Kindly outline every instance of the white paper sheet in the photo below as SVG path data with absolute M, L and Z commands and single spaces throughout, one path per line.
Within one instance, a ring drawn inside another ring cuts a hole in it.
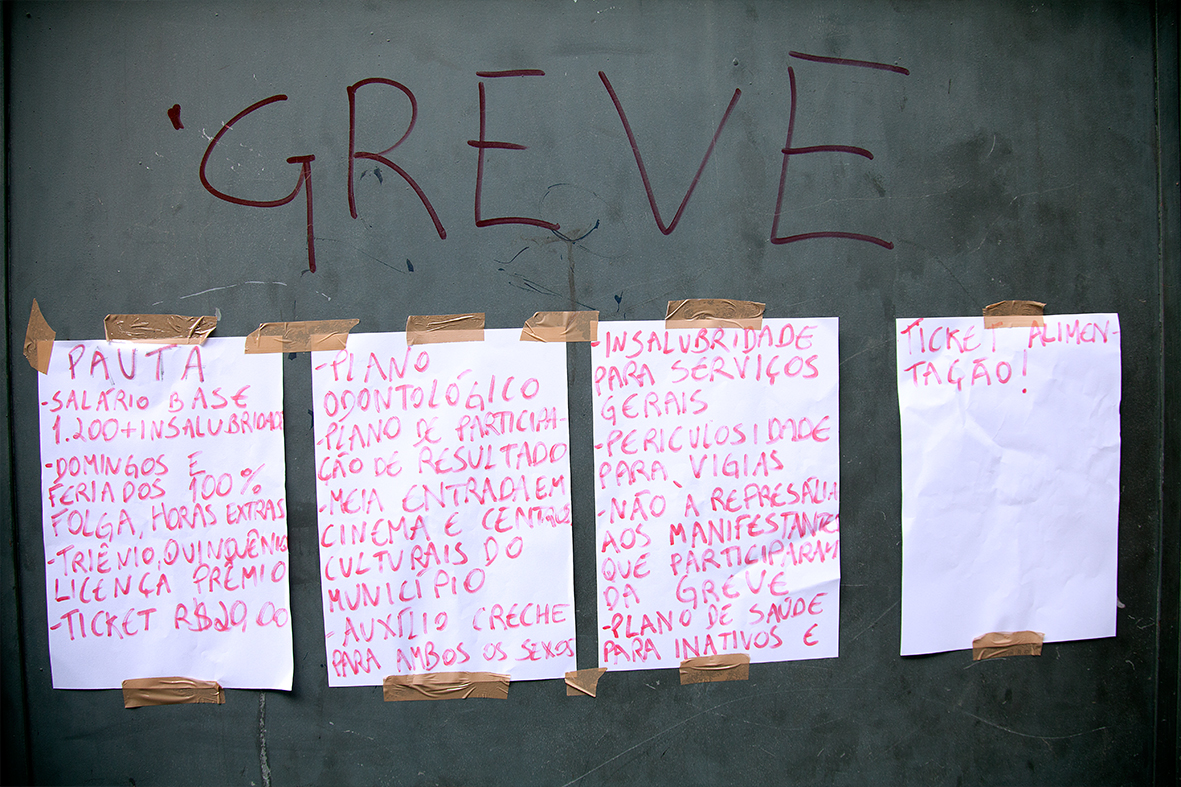
M 218 681 L 223 687 L 291 689 L 292 646 L 289 610 L 281 355 L 245 355 L 243 338 L 211 338 L 202 346 L 166 346 L 99 341 L 55 342 L 48 375 L 39 375 L 43 513 L 50 654 L 54 688 L 119 688 L 123 679 L 176 676 Z
M 599 666 L 620 670 L 674 667 L 689 657 L 747 652 L 753 662 L 832 657 L 838 655 L 839 559 L 838 323 L 835 317 L 803 320 L 765 319 L 762 331 L 731 329 L 665 330 L 663 322 L 600 322 L 599 341 L 592 345 L 597 533 Z
M 575 666 L 566 345 L 519 341 L 520 330 L 486 330 L 485 341 L 407 346 L 405 333 L 350 334 L 346 351 L 312 353 L 321 573 L 329 686 L 379 685 L 386 675 L 450 671 L 485 671 L 510 674 L 514 681 L 561 677 Z
M 1034 630 L 1045 633 L 1046 642 L 1115 636 L 1120 440 L 1120 343 L 1118 314 L 1047 315 L 1044 327 L 984 329 L 982 317 L 906 319 L 897 320 L 898 391 L 901 411 L 903 508 L 902 655 L 971 649 L 973 638 L 992 631 Z

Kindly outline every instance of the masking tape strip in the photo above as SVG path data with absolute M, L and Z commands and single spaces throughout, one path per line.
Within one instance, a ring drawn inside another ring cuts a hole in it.
M 590 342 L 597 341 L 598 311 L 552 311 L 550 312 L 537 312 L 525 322 L 520 338 L 521 341 L 556 342 Z
M 510 680 L 510 675 L 485 672 L 439 672 L 386 676 L 383 681 L 383 694 L 385 702 L 404 701 L 465 699 L 473 698 L 507 699 Z
M 754 302 L 725 299 L 689 299 L 668 302 L 665 324 L 666 329 L 688 329 L 709 327 L 761 329 L 766 304 Z
M 565 672 L 566 696 L 585 696 L 596 697 L 597 682 L 606 671 L 606 668 L 593 668 L 581 670 Z
M 485 313 L 467 313 L 465 314 L 430 315 L 412 315 L 407 317 L 406 334 L 407 345 L 459 342 L 479 342 L 484 340 Z
M 972 645 L 973 660 L 977 661 L 985 659 L 1019 655 L 1034 656 L 1041 656 L 1044 639 L 1044 634 L 1040 632 L 1028 631 L 1016 632 L 990 632 L 974 639 Z
M 1044 303 L 1025 300 L 1008 300 L 988 305 L 983 309 L 984 325 L 986 329 L 1009 327 L 1044 327 Z
M 224 690 L 217 682 L 180 677 L 158 677 L 126 680 L 122 682 L 124 705 L 126 709 L 155 705 L 186 704 L 225 704 Z
M 34 299 L 32 305 L 23 348 L 23 353 L 33 369 L 43 374 L 47 374 L 56 334 L 46 321 L 40 310 L 38 302 Z
M 109 314 L 104 319 L 104 328 L 107 341 L 122 340 L 146 343 L 188 345 L 202 345 L 217 326 L 217 319 L 213 316 L 201 316 L 195 317 L 170 314 Z
M 245 350 L 246 354 L 327 351 L 345 349 L 349 331 L 359 323 L 359 319 L 340 319 L 335 320 L 265 323 L 245 338 Z
M 680 681 L 682 685 L 710 682 L 749 680 L 749 671 L 750 657 L 746 654 L 722 654 L 722 655 L 693 658 L 680 662 Z

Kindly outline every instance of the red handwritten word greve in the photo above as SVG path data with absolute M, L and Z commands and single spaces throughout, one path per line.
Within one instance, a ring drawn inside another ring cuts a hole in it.
M 206 167 L 215 147 L 221 139 L 237 122 L 261 108 L 279 101 L 287 101 L 287 95 L 279 94 L 256 102 L 237 114 L 219 130 L 210 142 L 202 158 L 199 170 L 199 179 L 205 189 L 214 196 L 232 204 L 255 207 L 269 208 L 284 206 L 296 198 L 302 189 L 306 192 L 307 240 L 308 266 L 311 273 L 316 271 L 313 219 L 313 202 L 311 180 L 311 162 L 315 159 L 315 155 L 304 155 L 288 157 L 286 162 L 300 164 L 300 172 L 294 188 L 288 196 L 273 200 L 251 200 L 226 194 L 213 186 L 207 178 Z
M 791 156 L 822 152 L 833 152 L 859 155 L 872 160 L 874 155 L 866 149 L 847 145 L 824 145 L 801 147 L 793 147 L 797 106 L 797 88 L 794 68 L 788 67 L 790 99 L 788 129 L 785 143 L 781 152 L 783 156 L 779 185 L 770 238 L 771 243 L 778 245 L 819 238 L 840 238 L 872 243 L 887 249 L 893 249 L 894 244 L 879 237 L 858 233 L 838 231 L 828 231 L 801 233 L 785 236 L 779 235 L 779 229 L 786 183 L 788 163 Z M 841 65 L 865 65 L 864 61 L 844 61 L 837 59 L 822 59 L 794 54 L 807 59 Z
M 639 170 L 644 189 L 657 226 L 662 234 L 669 235 L 675 230 L 697 185 L 727 121 L 741 95 L 741 91 L 736 89 L 721 119 L 698 168 L 671 222 L 666 225 L 662 220 L 646 168 L 643 162 L 638 143 L 621 103 L 612 85 L 602 70 L 598 74 L 614 105 L 622 123 Z
M 467 144 L 478 149 L 474 205 L 475 223 L 477 227 L 511 224 L 534 226 L 553 231 L 560 229 L 559 224 L 534 218 L 515 216 L 488 218 L 482 217 L 482 195 L 484 172 L 485 150 L 494 149 L 523 151 L 528 148 L 521 144 L 488 140 L 486 136 L 486 96 L 485 83 L 481 81 L 478 85 L 479 101 L 479 140 L 468 140 Z M 481 72 L 489 76 L 543 76 L 544 72 L 531 70 L 527 71 L 495 72 Z
M 390 167 L 413 189 L 427 211 L 440 238 L 446 239 L 446 231 L 438 214 L 425 191 L 407 171 L 389 158 L 388 154 L 404 142 L 413 129 L 417 119 L 417 99 L 407 85 L 382 77 L 370 77 L 346 87 L 350 109 L 347 193 L 351 217 L 357 218 L 354 177 L 354 162 L 359 159 L 373 161 Z M 371 85 L 384 85 L 401 91 L 411 103 L 411 117 L 401 137 L 391 146 L 379 152 L 356 150 L 356 96 L 359 89 Z M 248 115 L 274 102 L 287 100 L 287 95 L 279 94 L 255 103 L 233 117 L 212 139 L 201 161 L 200 178 L 202 185 L 215 197 L 234 204 L 256 207 L 279 207 L 293 201 L 306 186 L 308 270 L 315 272 L 313 203 L 311 185 L 312 154 L 288 157 L 287 162 L 300 165 L 300 173 L 291 194 L 275 200 L 251 200 L 227 194 L 214 187 L 206 177 L 206 168 L 214 148 L 228 130 Z M 887 248 L 893 248 L 893 243 L 874 236 L 850 232 L 828 231 L 801 233 L 785 236 L 779 234 L 788 159 L 794 155 L 822 152 L 850 153 L 872 159 L 872 153 L 863 148 L 844 145 L 793 147 L 797 94 L 794 70 L 788 67 L 791 96 L 787 140 L 782 150 L 783 159 L 770 240 L 776 245 L 817 238 L 843 238 L 869 242 Z M 679 223 L 742 91 L 736 89 L 672 220 L 666 224 L 659 210 L 649 176 L 635 136 L 617 93 L 604 72 L 600 71 L 599 76 L 622 122 L 656 224 L 663 235 L 671 234 Z M 561 225 L 535 218 L 514 216 L 485 218 L 482 214 L 485 151 L 491 149 L 523 151 L 527 146 L 514 143 L 488 140 L 486 135 L 487 101 L 485 82 L 479 82 L 480 129 L 479 138 L 466 143 L 478 150 L 474 206 L 475 223 L 478 228 L 502 224 L 522 224 L 557 231 Z M 813 56 L 792 52 L 793 57 L 834 65 L 874 68 L 906 75 L 906 68 L 866 61 Z M 499 71 L 478 71 L 477 76 L 482 78 L 545 76 L 539 68 Z
M 440 238 L 445 240 L 446 232 L 436 211 L 425 192 L 413 178 L 402 168 L 386 156 L 405 141 L 413 129 L 417 119 L 417 101 L 413 93 L 404 85 L 393 80 L 377 77 L 373 77 L 355 83 L 347 88 L 349 107 L 349 143 L 347 191 L 350 214 L 355 220 L 358 216 L 355 199 L 354 176 L 354 160 L 359 159 L 367 159 L 385 165 L 400 175 L 414 191 L 427 211 Z M 386 85 L 398 89 L 407 96 L 411 106 L 411 117 L 405 131 L 399 139 L 383 151 L 376 153 L 356 150 L 355 140 L 356 126 L 356 95 L 359 88 L 374 84 Z

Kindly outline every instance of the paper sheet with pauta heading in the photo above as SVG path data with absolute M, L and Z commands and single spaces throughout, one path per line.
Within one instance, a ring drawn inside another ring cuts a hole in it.
M 982 317 L 898 319 L 896 335 L 902 454 L 902 656 L 972 648 L 972 639 L 992 631 L 1042 631 L 1047 642 L 1115 636 L 1116 630 L 1116 583 L 1119 497 L 1121 364 L 1119 319 L 1116 314 L 1046 315 L 1043 326 L 985 329 Z
M 243 338 L 210 338 L 200 347 L 97 341 L 55 341 L 47 376 L 38 374 L 43 522 L 50 658 L 54 688 L 77 689 L 119 688 L 123 679 L 177 676 L 216 681 L 226 688 L 291 689 L 293 666 L 288 574 L 281 355 L 245 355 Z

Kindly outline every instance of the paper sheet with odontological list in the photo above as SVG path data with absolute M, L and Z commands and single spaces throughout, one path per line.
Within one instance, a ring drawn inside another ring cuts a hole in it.
M 320 562 L 329 685 L 381 685 L 384 676 L 457 671 L 509 674 L 513 680 L 559 678 L 575 667 L 566 345 L 520 341 L 520 330 L 485 330 L 483 341 L 408 345 L 405 333 L 350 334 L 346 351 L 312 353 Z

